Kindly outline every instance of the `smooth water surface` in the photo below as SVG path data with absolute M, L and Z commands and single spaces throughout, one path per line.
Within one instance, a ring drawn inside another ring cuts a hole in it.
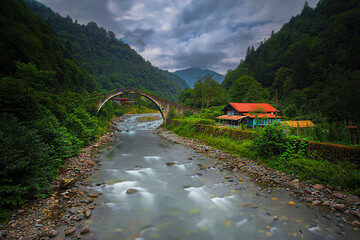
M 337 221 L 337 217 L 328 210 L 319 208 L 313 209 L 291 197 L 285 189 L 279 188 L 266 188 L 250 181 L 246 175 L 224 171 L 211 167 L 214 160 L 181 145 L 172 143 L 152 133 L 153 130 L 161 124 L 162 120 L 143 123 L 138 122 L 134 115 L 119 124 L 120 133 L 116 140 L 102 150 L 99 154 L 102 167 L 92 178 L 92 190 L 104 193 L 96 200 L 99 205 L 94 211 L 91 218 L 87 223 L 95 233 L 97 239 L 199 239 L 209 240 L 214 239 L 355 239 L 360 235 Z M 205 170 L 200 170 L 198 163 L 209 167 Z M 296 206 L 287 205 L 290 200 L 296 202 Z M 232 182 L 228 181 L 225 176 L 234 177 Z M 173 162 L 173 166 L 167 166 L 167 162 Z M 129 189 L 136 193 L 127 194 Z M 274 222 L 274 216 L 279 217 Z

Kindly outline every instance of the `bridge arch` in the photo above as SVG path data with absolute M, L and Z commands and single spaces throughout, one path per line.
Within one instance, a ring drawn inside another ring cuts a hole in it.
M 139 90 L 119 90 L 114 93 L 113 93 L 108 96 L 102 101 L 100 103 L 98 106 L 97 112 L 99 112 L 101 108 L 107 101 L 116 96 L 126 93 L 135 93 L 145 97 L 154 103 L 158 108 L 162 116 L 164 124 L 166 121 L 167 113 L 166 115 L 164 111 L 166 111 L 163 107 L 160 101 L 151 95 Z

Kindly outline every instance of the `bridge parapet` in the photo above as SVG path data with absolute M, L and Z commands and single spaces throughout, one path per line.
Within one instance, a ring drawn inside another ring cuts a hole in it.
M 154 96 L 148 93 L 141 90 L 133 89 L 119 89 L 113 91 L 106 95 L 104 95 L 104 97 L 100 103 L 98 105 L 98 112 L 99 112 L 102 106 L 109 100 L 114 97 L 125 93 L 129 93 L 138 94 L 147 98 L 154 103 L 159 109 L 163 118 L 165 124 L 168 117 L 169 113 L 172 108 L 174 108 L 178 115 L 179 114 L 183 114 L 187 111 L 192 111 L 196 112 L 198 111 L 187 107 L 186 107 L 174 102 Z

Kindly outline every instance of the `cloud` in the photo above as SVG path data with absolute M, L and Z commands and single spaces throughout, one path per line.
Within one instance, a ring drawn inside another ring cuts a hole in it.
M 152 29 L 136 29 L 131 31 L 129 30 L 125 31 L 123 35 L 124 36 L 124 40 L 130 44 L 130 45 L 134 46 L 141 52 L 145 50 L 145 47 L 147 43 L 147 41 L 151 36 L 154 32 L 154 30 Z
M 114 32 L 117 36 L 127 42 L 145 58 L 160 68 L 174 70 L 190 67 L 208 68 L 223 73 L 236 67 L 245 55 L 248 46 L 258 46 L 260 42 L 269 37 L 272 30 L 278 31 L 284 23 L 288 21 L 290 17 L 299 13 L 304 5 L 306 0 L 180 0 L 52 0 L 39 0 L 64 16 L 68 15 L 82 23 L 93 21 L 105 28 Z M 308 0 L 310 6 L 315 6 L 318 0 Z

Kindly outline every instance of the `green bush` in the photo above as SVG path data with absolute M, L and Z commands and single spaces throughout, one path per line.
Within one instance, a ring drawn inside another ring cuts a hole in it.
M 284 150 L 281 155 L 279 159 L 284 161 L 291 158 L 295 158 L 299 156 L 300 157 L 304 156 L 306 152 L 307 146 L 306 142 L 299 137 L 297 136 L 288 136 L 286 141 L 285 143 Z
M 0 145 L 2 146 L 0 150 L 0 162 L 1 166 L 0 173 L 0 208 L 10 208 L 24 202 L 28 196 L 40 197 L 49 190 L 49 179 L 56 175 L 61 159 L 57 158 L 53 147 L 43 142 L 41 138 L 34 130 L 30 130 L 24 126 L 14 117 L 8 114 L 0 114 Z
M 281 128 L 279 124 L 275 123 L 273 124 L 265 125 L 264 128 L 258 128 L 255 135 L 254 141 L 255 145 L 255 149 L 258 151 L 261 156 L 279 155 L 281 154 L 285 151 L 287 138 L 285 131 Z

